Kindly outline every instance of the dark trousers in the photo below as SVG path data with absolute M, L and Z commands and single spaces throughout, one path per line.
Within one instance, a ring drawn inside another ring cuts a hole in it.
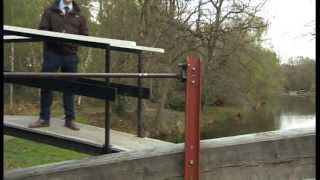
M 72 55 L 64 55 L 55 53 L 51 51 L 48 51 L 44 52 L 44 61 L 42 65 L 42 72 L 57 72 L 60 68 L 62 72 L 77 72 L 78 57 L 76 54 Z M 40 118 L 46 121 L 50 121 L 51 107 L 53 99 L 53 92 L 49 90 L 45 89 L 41 89 L 40 110 Z M 65 115 L 65 119 L 68 120 L 74 120 L 75 118 L 74 101 L 74 95 L 70 93 L 63 93 L 63 100 Z M 47 83 L 50 83 L 49 79 Z

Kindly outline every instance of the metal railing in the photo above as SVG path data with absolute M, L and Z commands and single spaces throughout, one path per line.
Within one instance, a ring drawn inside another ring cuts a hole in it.
M 15 83 L 40 88 L 46 88 L 59 91 L 70 91 L 76 94 L 92 97 L 105 99 L 105 138 L 104 153 L 108 153 L 112 151 L 112 147 L 110 147 L 110 124 L 111 119 L 110 114 L 110 100 L 114 100 L 118 89 L 120 95 L 126 95 L 138 98 L 137 107 L 137 133 L 138 137 L 144 137 L 144 127 L 142 101 L 143 98 L 149 97 L 149 89 L 142 87 L 142 78 L 179 78 L 179 74 L 169 73 L 143 73 L 143 51 L 163 53 L 164 49 L 139 46 L 137 46 L 135 42 L 87 36 L 47 31 L 26 28 L 11 26 L 4 26 L 4 31 L 5 37 L 3 38 L 5 43 L 22 42 L 32 42 L 53 41 L 74 43 L 84 46 L 105 49 L 105 73 L 53 73 L 43 72 L 39 73 L 33 72 L 4 72 L 5 83 Z M 137 68 L 138 73 L 111 73 L 111 52 L 113 51 L 131 53 L 136 54 L 138 59 Z M 137 78 L 137 87 L 133 86 L 111 83 L 109 78 Z M 55 79 L 50 85 L 41 80 L 49 78 Z M 84 78 L 100 78 L 105 79 L 105 82 L 101 81 L 96 81 Z M 47 143 L 51 143 L 55 141 L 50 140 L 49 139 Z M 60 86 L 58 88 L 58 84 L 63 84 Z M 10 132 L 14 129 L 11 127 Z
M 41 134 L 42 138 L 38 138 L 39 134 L 35 133 L 28 129 L 19 129 L 9 126 L 4 126 L 4 130 L 7 134 L 38 141 L 88 153 L 97 153 L 95 154 L 110 153 L 116 150 L 110 146 L 110 107 L 109 100 L 112 100 L 117 93 L 114 89 L 120 88 L 122 92 L 138 91 L 131 94 L 133 97 L 138 97 L 137 118 L 138 116 L 137 127 L 137 133 L 139 137 L 144 137 L 142 107 L 142 100 L 145 90 L 142 86 L 142 78 L 172 78 L 179 79 L 186 83 L 186 101 L 185 130 L 185 160 L 184 175 L 185 179 L 199 180 L 200 148 L 200 124 L 202 71 L 202 63 L 199 59 L 188 57 L 186 64 L 180 65 L 181 69 L 180 74 L 172 73 L 142 73 L 143 69 L 142 51 L 146 48 L 142 48 L 131 44 L 127 46 L 123 45 L 112 45 L 107 43 L 111 41 L 104 41 L 100 39 L 99 43 L 95 43 L 93 38 L 89 38 L 90 42 L 80 36 L 70 35 L 70 40 L 67 35 L 61 33 L 45 32 L 37 30 L 33 30 L 24 28 L 5 27 L 3 32 L 12 35 L 23 35 L 31 38 L 30 41 L 44 41 L 49 39 L 56 41 L 71 42 L 92 47 L 96 47 L 105 49 L 105 57 L 106 61 L 105 68 L 105 73 L 50 73 L 4 72 L 5 82 L 18 83 L 26 85 L 40 87 L 36 84 L 42 82 L 41 79 L 51 78 L 51 82 L 54 84 L 51 88 L 56 88 L 56 84 L 60 81 L 54 81 L 53 79 L 65 80 L 59 82 L 69 83 L 69 88 L 72 87 L 74 91 L 79 92 L 79 87 L 100 91 L 100 95 L 94 95 L 86 91 L 81 93 L 88 95 L 107 99 L 105 105 L 105 143 L 103 146 L 59 136 L 49 136 L 45 134 Z M 138 73 L 111 73 L 111 50 L 134 53 L 138 55 Z M 138 88 L 111 83 L 109 78 L 137 78 Z M 26 37 L 21 41 L 16 36 L 13 39 L 7 38 L 5 42 L 14 42 L 16 38 L 17 42 L 27 42 Z M 80 79 L 83 78 L 104 78 L 105 82 L 86 79 Z M 147 48 L 150 51 L 160 52 L 160 49 Z M 113 95 L 111 97 L 102 95 L 107 91 Z M 27 79 L 39 80 L 35 82 L 27 81 Z M 60 88 L 59 91 L 64 91 L 64 88 Z M 82 40 L 76 40 L 78 36 Z

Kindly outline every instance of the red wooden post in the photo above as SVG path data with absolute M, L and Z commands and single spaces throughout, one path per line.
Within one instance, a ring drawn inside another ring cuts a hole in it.
M 185 165 L 184 180 L 199 180 L 200 172 L 199 162 L 200 158 L 200 126 L 201 96 L 202 70 L 201 63 L 200 59 L 192 57 L 188 57 L 187 62 L 187 70 L 186 93 L 186 110 L 185 115 L 186 113 L 185 128 Z

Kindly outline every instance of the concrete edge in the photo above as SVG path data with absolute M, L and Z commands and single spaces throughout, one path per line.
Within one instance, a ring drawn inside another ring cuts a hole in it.
M 83 159 L 79 160 L 74 160 L 66 161 L 43 165 L 9 171 L 4 173 L 4 178 L 8 178 L 12 179 L 38 175 L 56 173 L 76 169 L 89 167 L 93 165 L 97 166 L 105 164 L 109 164 L 143 158 L 147 158 L 160 156 L 180 153 L 184 151 L 184 143 L 179 143 L 161 147 L 152 148 L 140 151 L 123 152 L 111 154 L 96 156 Z M 206 140 L 201 140 L 201 150 L 229 146 L 254 143 L 255 142 L 269 141 L 273 141 L 281 139 L 294 138 L 309 136 L 313 136 L 315 133 L 315 128 L 304 128 L 302 129 L 296 129 L 277 131 L 272 131 L 260 133 L 243 135 L 228 137 Z

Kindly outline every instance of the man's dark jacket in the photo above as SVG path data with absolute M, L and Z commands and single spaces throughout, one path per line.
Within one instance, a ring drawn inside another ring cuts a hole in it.
M 84 16 L 80 13 L 80 9 L 78 5 L 73 0 L 73 9 L 66 16 L 59 8 L 59 4 L 60 0 L 56 0 L 51 7 L 47 8 L 42 16 L 39 28 L 41 30 L 45 30 L 59 32 L 67 33 L 84 35 L 88 35 L 88 29 L 86 20 Z M 44 45 L 44 51 L 50 50 L 62 54 L 76 54 L 78 50 L 78 45 L 69 43 L 53 42 L 46 42 Z

